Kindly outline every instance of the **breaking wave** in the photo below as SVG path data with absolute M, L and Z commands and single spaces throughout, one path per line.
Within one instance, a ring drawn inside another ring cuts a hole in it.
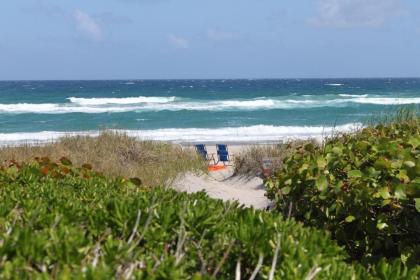
M 82 98 L 70 97 L 68 103 L 45 103 L 39 104 L 29 103 L 7 104 L 0 104 L 0 113 L 9 113 L 13 114 L 28 113 L 51 114 L 80 113 L 119 113 L 123 112 L 178 111 L 184 110 L 193 111 L 246 111 L 283 109 L 287 110 L 292 109 L 302 109 L 326 107 L 345 107 L 354 104 L 360 104 L 383 105 L 388 106 L 397 105 L 420 104 L 420 97 L 407 97 L 403 98 L 385 97 L 370 97 L 366 95 L 357 95 L 341 94 L 339 97 L 331 95 L 329 100 L 322 96 L 307 97 L 304 99 L 299 99 L 261 98 L 245 100 L 191 100 L 179 99 L 175 97 L 138 97 L 116 98 Z
M 368 94 L 359 95 L 353 94 L 339 94 L 339 96 L 344 97 L 358 98 L 361 97 L 363 98 L 368 97 Z
M 67 99 L 71 102 L 80 105 L 98 105 L 117 104 L 121 104 L 125 105 L 143 103 L 165 103 L 174 102 L 176 98 L 175 96 L 167 97 L 150 97 L 141 96 L 137 97 L 115 98 L 83 98 L 71 97 Z
M 338 132 L 351 132 L 361 127 L 361 124 L 356 123 L 354 124 L 348 124 L 335 127 L 311 126 L 282 126 L 260 125 L 241 127 L 229 127 L 209 129 L 207 128 L 177 128 L 146 130 L 116 130 L 133 137 L 144 140 L 148 140 L 167 141 L 179 143 L 185 143 L 204 142 L 208 143 L 221 142 L 232 142 L 236 143 L 253 142 L 263 142 L 282 141 L 290 139 L 302 139 L 315 138 L 320 139 Z M 61 137 L 81 135 L 88 136 L 97 136 L 101 133 L 97 131 L 65 132 L 44 131 L 42 132 L 4 133 L 0 134 L 0 145 L 5 145 L 29 143 L 36 144 L 51 142 Z

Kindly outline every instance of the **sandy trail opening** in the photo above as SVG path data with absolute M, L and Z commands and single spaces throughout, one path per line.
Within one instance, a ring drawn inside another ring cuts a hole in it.
M 248 178 L 233 176 L 233 167 L 228 167 L 222 170 L 210 172 L 207 174 L 201 174 L 187 173 L 180 176 L 173 184 L 174 188 L 180 191 L 185 191 L 189 193 L 198 192 L 204 190 L 210 197 L 227 201 L 237 201 L 247 207 L 253 207 L 257 209 L 265 209 L 270 205 L 270 201 L 264 196 L 265 192 L 263 184 L 263 180 L 257 177 L 252 178 Z

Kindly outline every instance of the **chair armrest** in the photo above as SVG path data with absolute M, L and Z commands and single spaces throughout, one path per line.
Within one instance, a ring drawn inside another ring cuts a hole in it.
M 215 153 L 208 153 L 208 161 L 211 161 L 212 160 L 214 164 L 216 164 Z

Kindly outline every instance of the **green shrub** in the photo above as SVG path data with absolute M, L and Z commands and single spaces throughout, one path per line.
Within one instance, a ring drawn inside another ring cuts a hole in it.
M 366 128 L 355 134 L 344 135 L 330 140 L 321 149 L 310 145 L 303 146 L 285 160 L 283 168 L 266 181 L 268 197 L 275 200 L 277 208 L 287 215 L 291 215 L 306 224 L 329 230 L 337 241 L 346 247 L 354 259 L 366 259 L 379 257 L 400 258 L 406 263 L 420 263 L 420 119 L 415 118 L 397 123 L 390 123 Z
M 278 256 L 275 262 L 275 279 L 391 279 L 395 276 L 401 279 L 416 279 L 420 271 L 404 269 L 398 262 L 392 265 L 384 263 L 367 270 L 359 265 L 350 265 L 345 262 L 346 256 L 344 250 L 331 241 L 326 232 L 304 227 L 293 221 L 286 221 L 274 213 L 242 208 L 237 205 L 208 198 L 204 193 L 188 194 L 157 188 L 150 189 L 141 187 L 138 179 L 126 180 L 119 178 L 112 180 L 90 170 L 90 166 L 86 165 L 81 168 L 74 168 L 66 158 L 57 164 L 44 158 L 37 160 L 37 164 L 20 166 L 14 163 L 0 171 L 0 279 L 11 279 L 85 278 L 94 279 L 126 278 L 147 279 L 233 279 L 239 270 L 243 279 L 248 279 L 257 267 L 257 280 L 269 276 L 276 251 Z

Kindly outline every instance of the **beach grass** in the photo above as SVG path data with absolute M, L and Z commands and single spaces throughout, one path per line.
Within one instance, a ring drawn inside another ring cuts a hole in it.
M 206 163 L 191 149 L 184 148 L 180 146 L 163 142 L 151 141 L 140 141 L 123 133 L 110 131 L 104 131 L 98 137 L 82 136 L 66 136 L 52 143 L 37 146 L 33 145 L 25 145 L 14 147 L 0 147 L 0 161 L 3 163 L 12 160 L 19 162 L 31 162 L 37 157 L 47 157 L 53 160 L 57 160 L 63 157 L 70 159 L 76 165 L 82 165 L 86 163 L 90 164 L 96 170 L 112 177 L 120 176 L 126 178 L 138 177 L 142 180 L 143 184 L 151 186 L 164 186 L 168 185 L 175 179 L 178 174 L 189 171 L 206 171 Z
M 295 147 L 300 146 L 306 143 L 311 143 L 316 144 L 316 142 L 311 140 L 293 140 L 286 143 L 275 144 L 271 145 L 255 145 L 245 148 L 239 153 L 235 155 L 234 162 L 235 171 L 234 172 L 235 175 L 247 177 L 251 178 L 257 176 L 261 176 L 262 170 L 262 163 L 263 159 L 269 159 L 272 165 L 271 168 L 273 170 L 277 170 L 282 167 L 282 163 L 284 158 L 290 155 L 290 153 L 295 152 Z

